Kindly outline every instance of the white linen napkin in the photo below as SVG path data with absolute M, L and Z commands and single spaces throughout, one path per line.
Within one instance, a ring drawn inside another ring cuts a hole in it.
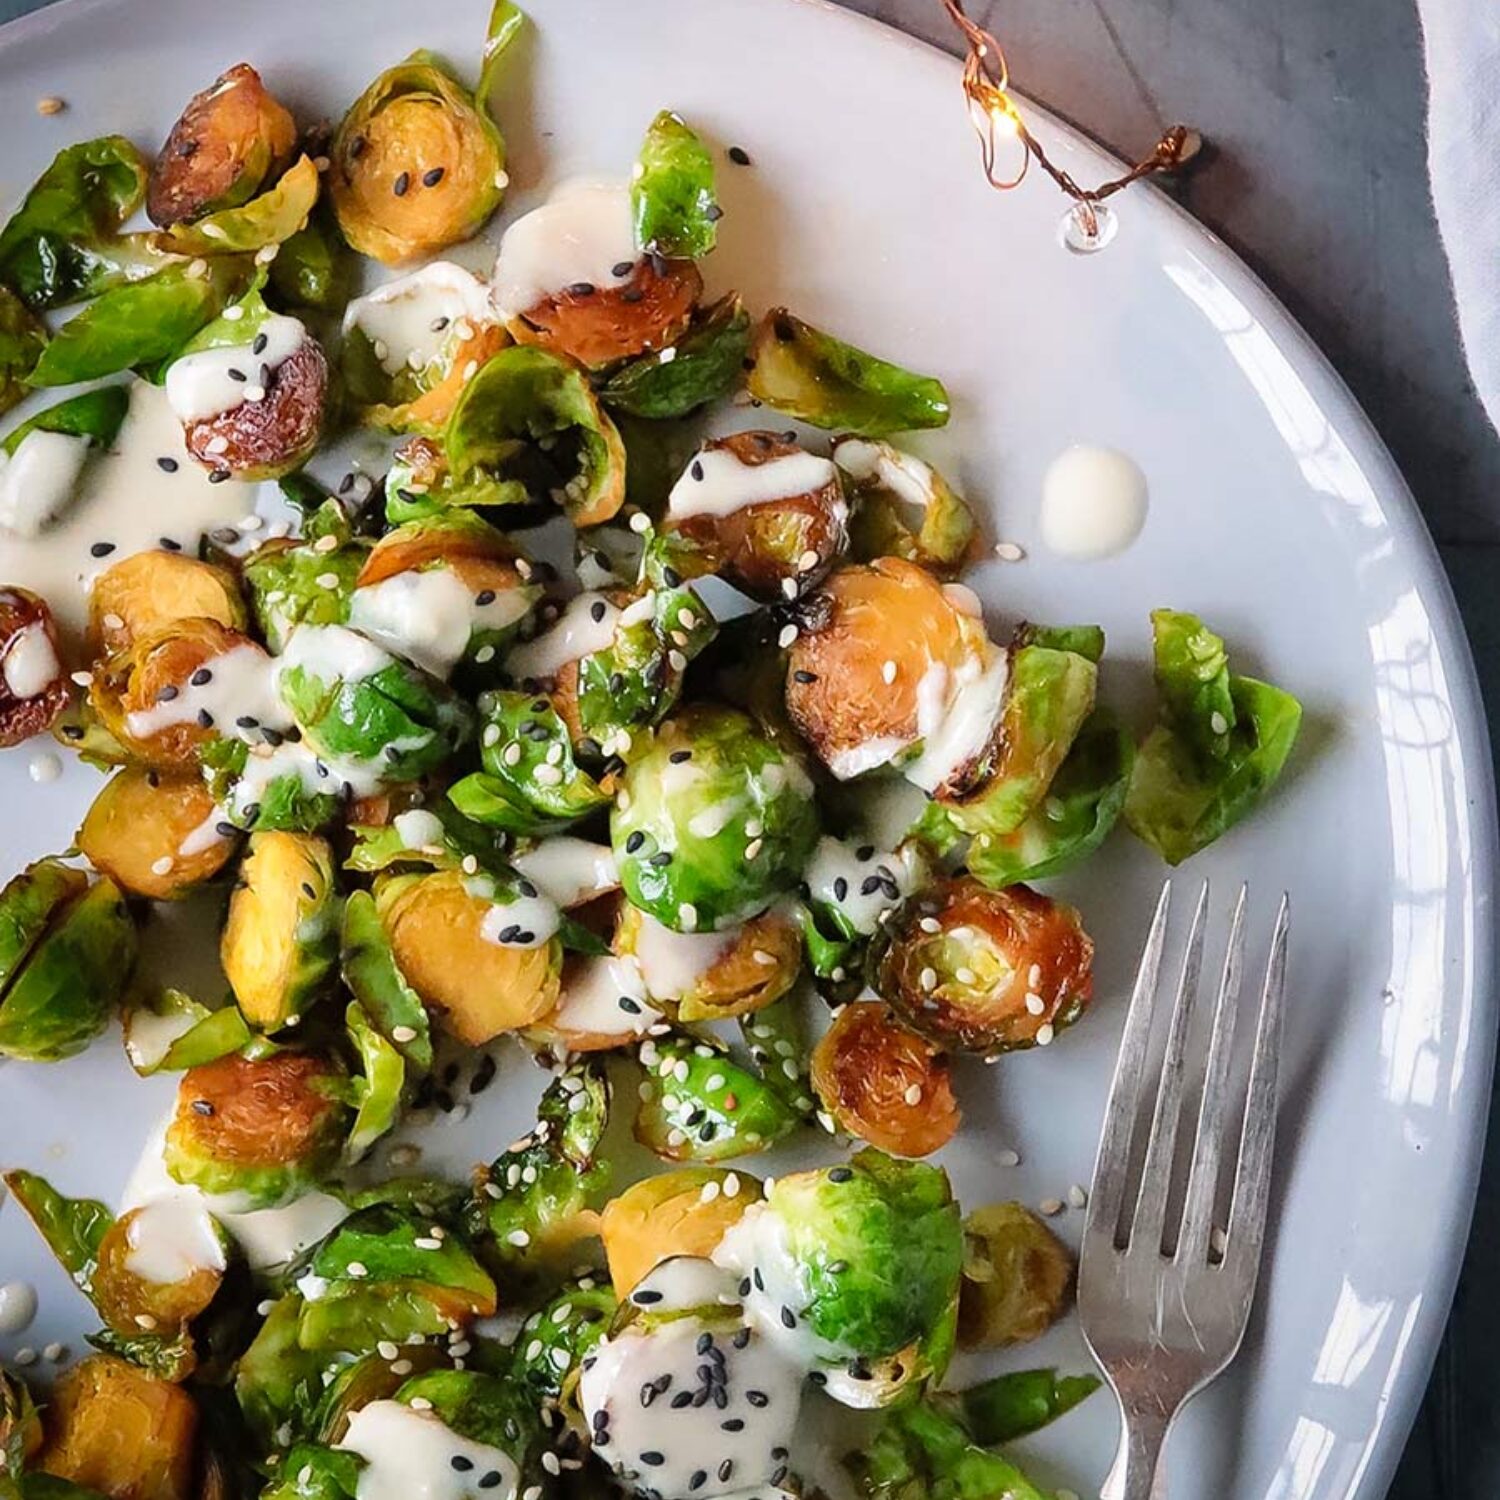
M 1426 44 L 1429 91 L 1429 167 L 1436 215 L 1450 265 L 1460 330 L 1474 383 L 1493 424 L 1500 430 L 1500 5 L 1494 0 L 1418 0 Z

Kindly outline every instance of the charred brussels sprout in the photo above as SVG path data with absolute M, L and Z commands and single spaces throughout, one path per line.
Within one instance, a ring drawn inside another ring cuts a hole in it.
M 221 962 L 240 1009 L 251 1026 L 267 1034 L 298 1023 L 318 998 L 336 964 L 341 907 L 334 880 L 332 852 L 325 840 L 312 835 L 275 831 L 253 834 L 231 899 L 220 946 Z
M 820 428 L 843 428 L 862 436 L 878 437 L 897 432 L 945 426 L 950 414 L 948 395 L 940 380 L 908 371 L 824 333 L 790 314 L 784 307 L 767 312 L 755 335 L 749 355 L 754 364 L 748 383 L 751 394 L 766 405 Z
M 423 1002 L 441 1012 L 444 1026 L 469 1046 L 479 1046 L 504 1033 L 533 1024 L 556 1006 L 563 954 L 559 938 L 543 930 L 546 921 L 556 922 L 556 909 L 534 897 L 511 898 L 513 894 L 491 876 L 441 871 L 432 874 L 383 877 L 375 890 L 379 914 L 399 971 Z M 520 946 L 521 935 L 529 935 L 531 944 Z
M 364 637 L 342 626 L 302 626 L 293 632 L 280 659 L 277 682 L 281 700 L 292 713 L 307 745 L 323 757 L 359 763 L 381 780 L 412 780 L 442 765 L 469 736 L 472 728 L 471 710 L 436 678 L 402 661 Z
M 907 1376 L 923 1362 L 936 1363 L 956 1306 L 964 1251 L 959 1213 L 943 1171 L 925 1164 L 899 1161 L 867 1148 L 842 1165 L 779 1177 L 765 1200 L 727 1234 L 714 1259 L 752 1280 L 745 1304 L 747 1319 L 774 1341 L 830 1365 L 851 1362 L 859 1368 L 901 1354 Z
M 70 700 L 56 625 L 48 605 L 40 596 L 19 587 L 0 587 L 0 748 L 9 748 L 47 730 L 61 718 Z
M 1079 1018 L 1092 995 L 1092 944 L 1073 909 L 1020 885 L 996 892 L 965 875 L 931 886 L 906 904 L 885 929 L 871 961 L 871 983 L 909 1025 L 943 1045 L 985 1055 L 1050 1043 L 1056 1033 Z
M 575 1246 L 598 1232 L 598 1206 L 610 1173 L 599 1152 L 610 1108 L 610 1088 L 602 1066 L 586 1063 L 572 1066 L 549 1085 L 539 1105 L 537 1125 L 476 1176 L 476 1193 L 465 1215 L 470 1234 L 483 1242 L 487 1260 L 507 1285 L 513 1280 L 533 1281 L 556 1273 L 576 1259 Z
M 1280 777 L 1299 732 L 1302 709 L 1295 697 L 1269 684 L 1230 673 L 1223 641 L 1192 615 L 1160 609 L 1152 615 L 1155 650 L 1155 675 L 1162 702 L 1162 722 L 1152 731 L 1136 756 L 1125 804 L 1125 819 L 1132 830 L 1174 866 L 1202 849 L 1248 814 Z
M 106 1026 L 127 985 L 136 958 L 138 934 L 119 888 L 105 875 L 82 893 L 56 902 L 47 898 L 57 883 L 34 867 L 0 892 L 0 935 L 35 933 L 20 950 L 9 979 L 0 990 L 0 1056 L 42 1062 L 59 1061 L 82 1051 Z M 49 914 L 37 931 L 36 917 L 43 907 Z
M 655 117 L 644 140 L 637 169 L 632 178 L 631 200 L 636 242 L 642 251 L 663 256 L 697 260 L 714 249 L 718 222 L 723 215 L 716 198 L 712 156 L 694 131 L 675 113 L 665 109 Z
M 687 1167 L 650 1176 L 632 1185 L 607 1203 L 601 1218 L 601 1231 L 615 1294 L 624 1299 L 656 1265 L 677 1256 L 706 1257 L 762 1196 L 760 1180 L 748 1174 L 714 1167 Z
M 600 388 L 600 399 L 613 410 L 652 420 L 679 418 L 726 395 L 739 378 L 749 342 L 750 319 L 738 295 L 731 293 L 710 307 L 698 311 L 689 327 L 675 339 L 675 356 L 664 364 L 655 352 L 640 355 L 611 372 Z
M 342 924 L 340 962 L 343 981 L 359 1001 L 371 1023 L 400 1051 L 407 1064 L 419 1074 L 431 1069 L 433 1055 L 428 1016 L 420 998 L 405 979 L 397 965 L 374 900 L 368 892 L 355 891 L 345 901 Z
M 93 655 L 111 655 L 129 649 L 137 639 L 189 618 L 208 618 L 232 630 L 245 630 L 248 616 L 236 579 L 226 568 L 163 549 L 151 549 L 128 556 L 105 571 L 95 581 L 90 592 L 88 642 Z
M 825 1109 L 844 1131 L 881 1149 L 906 1158 L 927 1156 L 951 1140 L 959 1125 L 959 1108 L 952 1089 L 950 1061 L 933 1044 L 898 1021 L 885 1003 L 865 1001 L 846 1005 L 813 1051 L 812 1084 Z
M 628 769 L 611 821 L 612 841 L 624 888 L 630 901 L 673 930 L 683 932 L 721 928 L 756 915 L 796 883 L 818 838 L 810 778 L 794 755 L 776 746 L 740 711 L 702 703 L 685 709 L 661 725 L 651 746 Z
M 977 529 L 971 510 L 938 472 L 922 460 L 888 443 L 847 435 L 834 441 L 833 459 L 853 492 L 856 510 L 851 526 L 854 554 L 863 560 L 895 555 L 925 567 L 941 577 L 954 578 L 973 549 Z
M 224 1199 L 238 1211 L 275 1207 L 290 1201 L 318 1182 L 338 1160 L 348 1118 L 339 1098 L 345 1082 L 338 1066 L 313 1054 L 286 1051 L 255 1059 L 232 1055 L 186 1072 L 178 1088 L 176 1111 L 167 1132 L 164 1156 L 167 1172 L 176 1181 Z
M 45 325 L 8 286 L 0 282 L 0 413 L 7 411 L 21 401 L 27 393 L 27 380 L 47 342 L 48 332 Z
M 691 571 L 715 571 L 753 598 L 781 602 L 816 584 L 844 549 L 848 512 L 838 474 L 831 460 L 805 452 L 791 435 L 752 430 L 709 441 L 700 448 L 670 492 L 666 523 L 671 537 L 685 540 L 697 554 Z
M 223 818 L 208 788 L 198 777 L 166 774 L 142 767 L 126 767 L 117 772 L 97 794 L 78 832 L 76 845 L 95 868 L 113 879 L 126 891 L 153 900 L 174 900 L 219 873 L 237 848 L 237 837 L 233 828 L 220 828 Z
M 965 1347 L 996 1347 L 1033 1340 L 1050 1327 L 1063 1312 L 1073 1284 L 1073 1260 L 1067 1249 L 1029 1209 L 1013 1201 L 979 1208 L 964 1221 L 965 1248 L 958 1334 Z
M 267 539 L 243 564 L 242 575 L 257 627 L 271 650 L 280 654 L 297 625 L 341 625 L 348 622 L 355 583 L 370 551 L 370 542 L 352 535 L 341 510 L 335 503 L 325 503 L 309 520 L 304 537 Z
M 291 159 L 296 140 L 296 127 L 291 115 L 265 88 L 256 70 L 243 62 L 223 73 L 213 84 L 193 97 L 171 129 L 152 169 L 146 189 L 146 209 L 153 222 L 164 228 L 249 202 Z

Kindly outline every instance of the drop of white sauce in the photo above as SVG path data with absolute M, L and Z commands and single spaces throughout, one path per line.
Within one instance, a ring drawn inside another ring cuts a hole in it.
M 1144 527 L 1148 508 L 1148 489 L 1145 474 L 1129 456 L 1115 449 L 1078 444 L 1065 450 L 1051 463 L 1042 482 L 1041 531 L 1046 546 L 1058 555 L 1079 560 L 1097 560 L 1117 555 L 1131 545 Z
M 0 1334 L 14 1335 L 23 1332 L 34 1320 L 37 1310 L 37 1296 L 33 1287 L 26 1282 L 13 1281 L 0 1286 Z

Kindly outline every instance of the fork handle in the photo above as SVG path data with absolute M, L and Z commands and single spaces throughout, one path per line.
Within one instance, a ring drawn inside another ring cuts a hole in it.
M 1165 1472 L 1161 1459 L 1175 1412 L 1164 1415 L 1158 1410 L 1147 1411 L 1126 1409 L 1122 1411 L 1122 1430 L 1114 1462 L 1101 1487 L 1099 1500 L 1165 1500 Z

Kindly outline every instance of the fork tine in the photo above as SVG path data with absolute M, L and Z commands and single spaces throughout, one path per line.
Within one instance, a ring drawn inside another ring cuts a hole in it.
M 1199 990 L 1210 884 L 1206 880 L 1201 888 L 1181 966 L 1144 1165 L 1134 1219 L 1128 1238 L 1130 1247 L 1153 1255 L 1160 1254 L 1185 1082 L 1186 1045 Z
M 1198 1116 L 1195 1146 L 1184 1207 L 1182 1228 L 1175 1256 L 1179 1265 L 1196 1266 L 1206 1262 L 1221 1159 L 1231 1057 L 1243 963 L 1248 887 L 1243 883 L 1235 906 L 1213 1019 L 1210 1046 Z
M 1268 1204 L 1277 1099 L 1278 1067 L 1284 1000 L 1289 924 L 1289 898 L 1284 894 L 1280 905 L 1262 993 L 1225 1254 L 1225 1267 L 1243 1278 L 1247 1295 L 1253 1288 L 1259 1265 Z
M 1124 1198 L 1130 1144 L 1139 1101 L 1142 1077 L 1151 1029 L 1171 893 L 1171 880 L 1163 884 L 1138 968 L 1110 1090 L 1093 1176 L 1085 1227 L 1085 1238 L 1103 1236 L 1113 1245 Z

